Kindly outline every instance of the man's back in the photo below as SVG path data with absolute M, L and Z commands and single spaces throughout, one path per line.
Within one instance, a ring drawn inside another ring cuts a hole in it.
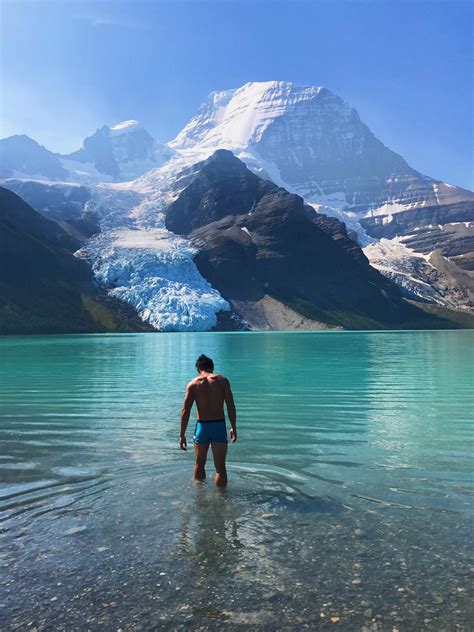
M 229 384 L 228 380 L 224 377 L 218 374 L 210 373 L 198 376 L 191 382 L 197 407 L 198 419 L 202 421 L 220 419 L 224 419 L 224 405 L 226 390 Z

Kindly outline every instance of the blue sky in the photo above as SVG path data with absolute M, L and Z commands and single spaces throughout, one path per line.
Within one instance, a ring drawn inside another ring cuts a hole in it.
M 1 136 L 25 132 L 54 151 L 70 151 L 79 147 L 83 138 L 99 126 L 131 118 L 139 119 L 158 139 L 169 141 L 183 127 L 209 92 L 236 87 L 248 81 L 290 80 L 300 84 L 324 85 L 348 101 L 383 143 L 402 154 L 412 166 L 429 175 L 474 189 L 473 140 L 473 5 L 470 1 L 444 0 L 320 0 L 247 0 L 116 2 L 43 1 L 2 0 L 1 5 Z

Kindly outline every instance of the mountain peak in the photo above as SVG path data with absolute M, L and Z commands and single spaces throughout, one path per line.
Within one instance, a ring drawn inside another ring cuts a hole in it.
M 134 131 L 138 129 L 144 129 L 142 125 L 138 121 L 130 119 L 132 120 L 126 120 L 119 123 L 111 127 L 110 126 L 110 130 L 111 134 L 115 136 Z
M 244 84 L 236 90 L 251 90 L 262 91 L 275 90 L 290 91 L 309 90 L 317 93 L 325 88 L 321 86 L 309 85 L 301 85 L 292 81 L 270 80 L 271 81 L 257 82 L 248 82 Z
M 26 134 L 16 134 L 2 139 L 1 140 L 2 143 L 14 144 L 18 145 L 20 144 L 33 146 L 38 147 L 45 147 L 39 143 Z
M 241 163 L 241 161 L 234 155 L 232 151 L 225 149 L 218 149 L 207 159 L 206 163 L 217 161 L 224 161 L 231 162 L 235 161 Z
M 326 89 L 319 86 L 299 86 L 291 82 L 279 81 L 249 82 L 236 89 L 211 93 L 190 122 L 169 145 L 174 149 L 183 150 L 199 147 L 225 147 L 231 149 L 245 148 L 259 142 L 269 127 L 279 118 L 307 104 L 331 100 L 333 108 L 339 109 L 347 118 L 352 111 L 341 99 Z
M 203 156 L 218 148 L 230 149 L 252 169 L 279 184 L 288 186 L 310 200 L 331 200 L 335 196 L 343 206 L 360 205 L 362 211 L 373 201 L 364 194 L 367 183 L 378 177 L 383 182 L 392 177 L 416 177 L 420 176 L 400 156 L 383 145 L 361 120 L 357 112 L 340 97 L 324 87 L 307 85 L 303 86 L 287 81 L 249 82 L 236 89 L 211 93 L 193 118 L 169 145 L 179 152 Z
M 75 173 L 80 174 L 81 178 L 88 177 L 106 178 L 113 181 L 125 181 L 135 179 L 169 159 L 172 153 L 167 147 L 157 142 L 139 121 L 131 119 L 123 121 L 112 126 L 105 125 L 86 138 L 81 149 L 67 156 L 63 157 L 68 167 Z
M 24 134 L 10 136 L 10 137 L 0 140 L 0 178 L 7 178 L 13 177 L 18 178 L 33 177 L 42 179 L 59 180 L 67 178 L 68 173 L 62 166 L 60 160 L 57 155 L 50 151 L 33 139 Z

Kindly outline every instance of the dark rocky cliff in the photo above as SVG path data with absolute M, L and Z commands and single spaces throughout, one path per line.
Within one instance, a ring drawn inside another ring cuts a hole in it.
M 426 315 L 403 300 L 396 286 L 371 267 L 357 244 L 348 237 L 344 225 L 336 220 L 310 212 L 300 197 L 261 179 L 247 169 L 231 152 L 220 150 L 200 165 L 189 184 L 167 210 L 166 225 L 168 229 L 189 237 L 198 250 L 195 260 L 199 270 L 239 312 L 239 305 L 258 302 L 268 295 L 307 317 L 323 323 L 347 327 L 416 326 L 426 322 Z

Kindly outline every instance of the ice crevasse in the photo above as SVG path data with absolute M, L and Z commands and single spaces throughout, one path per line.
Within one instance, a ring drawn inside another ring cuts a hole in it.
M 200 274 L 193 260 L 195 252 L 188 241 L 162 228 L 142 228 L 138 229 L 119 228 L 101 234 L 89 241 L 80 254 L 89 260 L 98 283 L 109 290 L 109 294 L 133 306 L 141 318 L 161 331 L 207 331 L 216 325 L 218 312 L 231 309 L 229 304 Z

